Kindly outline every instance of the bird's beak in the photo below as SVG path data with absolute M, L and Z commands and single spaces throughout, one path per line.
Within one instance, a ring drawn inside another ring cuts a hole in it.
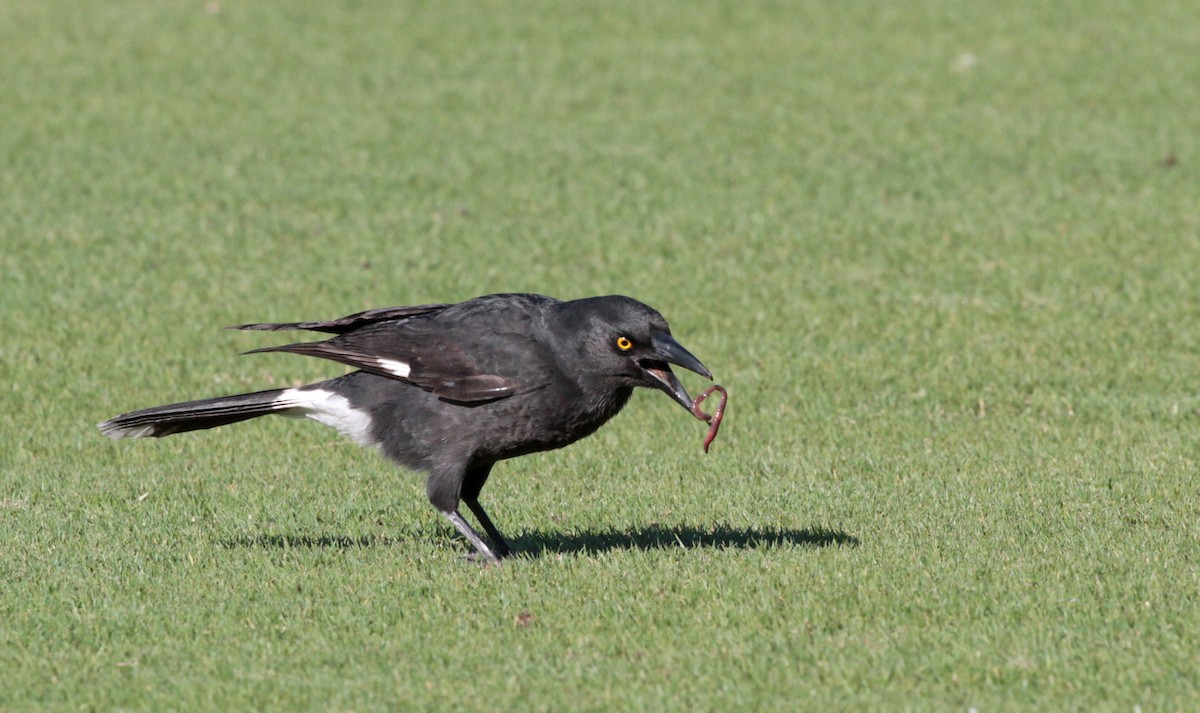
M 648 358 L 642 360 L 638 363 L 648 377 L 651 384 L 665 392 L 690 412 L 692 408 L 692 400 L 668 365 L 674 364 L 699 374 L 711 380 L 713 375 L 697 358 L 665 332 L 653 332 L 652 337 L 652 352 Z

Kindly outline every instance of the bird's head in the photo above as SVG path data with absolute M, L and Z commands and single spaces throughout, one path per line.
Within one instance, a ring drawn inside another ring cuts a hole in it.
M 671 369 L 671 365 L 680 366 L 712 380 L 712 374 L 698 359 L 672 337 L 667 321 L 654 309 L 634 299 L 621 296 L 609 296 L 583 299 L 564 303 L 563 316 L 582 340 L 578 345 L 580 355 L 589 365 L 588 370 L 597 376 L 602 376 L 623 387 L 646 387 L 662 390 L 687 410 L 692 412 L 692 399 Z

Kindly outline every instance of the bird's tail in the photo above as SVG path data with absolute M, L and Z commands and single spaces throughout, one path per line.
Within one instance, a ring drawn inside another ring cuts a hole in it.
M 189 431 L 212 428 L 294 408 L 298 405 L 297 400 L 289 395 L 296 393 L 297 389 L 274 389 L 245 394 L 197 400 L 148 408 L 119 415 L 97 425 L 102 434 L 114 439 L 125 438 L 160 437 Z

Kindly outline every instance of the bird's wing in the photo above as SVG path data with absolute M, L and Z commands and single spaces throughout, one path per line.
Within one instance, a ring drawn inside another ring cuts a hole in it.
M 447 304 L 428 304 L 415 306 L 400 306 L 367 310 L 333 320 L 285 323 L 253 323 L 232 326 L 228 329 L 268 331 L 301 330 L 317 331 L 340 334 L 355 330 L 366 325 L 387 320 L 402 319 L 430 313 L 446 308 Z
M 534 311 L 519 303 L 505 302 L 498 298 L 483 298 L 414 317 L 369 322 L 321 342 L 301 343 L 258 349 L 247 352 L 288 352 L 333 360 L 375 374 L 411 383 L 449 401 L 471 403 L 492 401 L 543 387 L 550 371 L 542 366 L 548 357 L 546 351 L 533 336 Z

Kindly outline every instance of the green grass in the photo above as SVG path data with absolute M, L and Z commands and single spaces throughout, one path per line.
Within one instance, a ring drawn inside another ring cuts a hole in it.
M 863 3 L 13 2 L 0 11 L 0 710 L 1017 710 L 1190 710 L 1200 704 L 1200 291 L 1199 19 L 1191 2 Z M 161 441 L 108 443 L 92 424 L 134 407 L 328 377 L 331 365 L 282 355 L 234 356 L 271 341 L 219 329 L 243 321 L 325 318 L 372 307 L 526 290 L 566 297 L 621 292 L 653 303 L 731 392 L 729 416 L 711 455 L 701 454 L 702 427 L 659 394 L 645 393 L 599 435 L 568 449 L 502 464 L 483 496 L 525 557 L 491 569 L 462 563 L 463 545 L 424 502 L 421 482 L 312 424 L 270 419 Z

